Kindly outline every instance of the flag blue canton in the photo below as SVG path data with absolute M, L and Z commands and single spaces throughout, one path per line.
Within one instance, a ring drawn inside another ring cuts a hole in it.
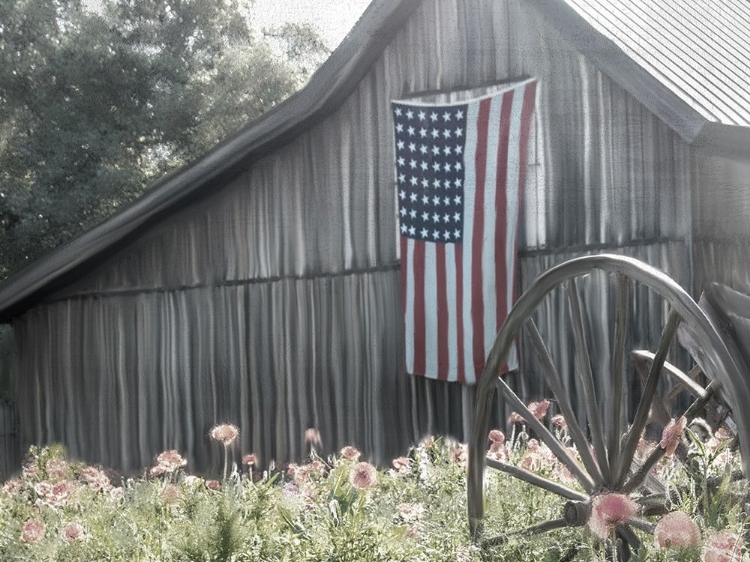
M 427 106 L 392 103 L 396 146 L 396 166 L 401 236 L 431 242 L 456 243 L 461 241 L 463 233 L 464 178 L 464 152 L 466 132 L 467 105 Z

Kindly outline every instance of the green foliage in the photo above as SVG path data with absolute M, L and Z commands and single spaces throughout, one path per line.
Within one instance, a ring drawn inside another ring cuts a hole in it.
M 357 488 L 352 477 L 358 461 L 344 458 L 319 459 L 285 473 L 274 472 L 234 474 L 215 489 L 200 478 L 188 477 L 180 470 L 158 478 L 128 480 L 93 489 L 83 476 L 91 469 L 74 462 L 64 475 L 53 476 L 66 452 L 60 447 L 30 450 L 23 478 L 6 483 L 0 492 L 0 559 L 10 561 L 53 560 L 66 561 L 115 560 L 220 562 L 225 561 L 329 561 L 516 562 L 520 560 L 597 562 L 605 559 L 604 547 L 584 528 L 568 528 L 537 537 L 515 536 L 510 531 L 559 517 L 565 500 L 496 471 L 487 480 L 488 508 L 486 522 L 488 536 L 498 533 L 502 540 L 493 545 L 477 546 L 470 539 L 466 516 L 466 469 L 459 445 L 437 440 L 411 450 L 409 469 L 379 471 L 373 485 Z M 723 509 L 736 515 L 712 521 L 702 512 L 702 500 L 694 494 L 704 486 L 699 474 L 692 489 L 686 485 L 693 477 L 670 459 L 659 470 L 670 475 L 670 486 L 680 490 L 682 500 L 673 506 L 693 516 L 706 538 L 713 529 L 726 528 L 743 535 L 743 516 L 736 504 L 723 503 Z M 644 546 L 632 556 L 634 561 L 671 562 L 701 560 L 700 546 L 684 550 L 654 548 L 654 538 L 638 531 Z M 50 481 L 76 489 L 63 503 L 52 506 L 43 486 Z M 44 537 L 33 541 L 22 540 L 23 525 L 32 520 L 44 524 Z M 82 537 L 67 541 L 63 529 L 74 522 L 84 529 Z M 522 461 L 531 451 L 522 447 L 511 449 L 513 462 Z M 706 474 L 711 478 L 722 470 L 717 456 Z M 718 449 L 703 448 L 708 456 Z M 690 454 L 704 454 L 694 448 Z
M 87 10 L 80 0 L 0 0 L 0 245 L 4 250 L 0 259 L 0 279 L 105 218 L 141 194 L 149 183 L 207 151 L 210 147 L 288 96 L 306 79 L 312 64 L 320 61 L 328 51 L 311 28 L 283 27 L 273 38 L 287 46 L 285 59 L 275 55 L 265 38 L 254 33 L 239 0 L 105 0 L 98 11 Z

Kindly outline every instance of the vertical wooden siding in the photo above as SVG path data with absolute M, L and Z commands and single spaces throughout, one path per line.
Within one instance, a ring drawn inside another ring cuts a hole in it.
M 473 389 L 405 376 L 402 363 L 396 203 L 389 100 L 420 92 L 470 88 L 524 75 L 538 76 L 540 85 L 527 188 L 522 247 L 543 252 L 522 259 L 523 282 L 571 253 L 625 245 L 667 248 L 638 254 L 689 281 L 689 260 L 672 246 L 690 237 L 690 150 L 664 124 L 562 41 L 549 23 L 518 0 L 425 0 L 342 107 L 289 145 L 253 164 L 228 186 L 217 186 L 210 198 L 167 219 L 96 272 L 18 320 L 23 441 L 29 442 L 65 441 L 74 454 L 127 469 L 142 467 L 164 447 L 186 450 L 194 467 L 207 469 L 215 461 L 205 434 L 214 422 L 231 421 L 242 426 L 242 451 L 254 450 L 266 460 L 297 458 L 303 453 L 302 432 L 308 426 L 318 426 L 329 449 L 351 442 L 379 462 L 402 452 L 427 432 L 449 432 L 464 439 L 472 413 Z M 541 389 L 519 383 L 528 397 Z M 548 329 L 561 319 L 551 314 Z
M 694 186 L 694 223 L 695 227 L 693 257 L 695 265 L 694 292 L 698 295 L 708 283 L 714 281 L 726 284 L 739 291 L 750 294 L 750 260 L 747 255 L 750 242 L 750 161 L 702 152 L 697 155 L 696 170 L 697 179 Z

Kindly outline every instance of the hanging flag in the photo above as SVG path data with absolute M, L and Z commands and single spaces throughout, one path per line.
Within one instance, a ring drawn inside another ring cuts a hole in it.
M 487 354 L 513 303 L 517 280 L 517 230 L 522 188 L 524 184 L 530 124 L 535 101 L 536 80 L 528 80 L 484 97 L 466 102 L 436 105 L 402 101 L 392 101 L 396 147 L 396 170 L 400 223 L 402 290 L 407 372 L 432 378 L 474 384 L 482 372 Z M 508 360 L 507 368 L 517 368 L 517 352 L 514 345 Z

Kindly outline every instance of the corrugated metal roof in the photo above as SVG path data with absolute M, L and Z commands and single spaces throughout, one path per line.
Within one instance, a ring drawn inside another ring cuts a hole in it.
M 709 121 L 730 125 L 750 126 L 750 0 L 563 0 L 600 33 L 611 40 L 640 66 L 656 78 Z

